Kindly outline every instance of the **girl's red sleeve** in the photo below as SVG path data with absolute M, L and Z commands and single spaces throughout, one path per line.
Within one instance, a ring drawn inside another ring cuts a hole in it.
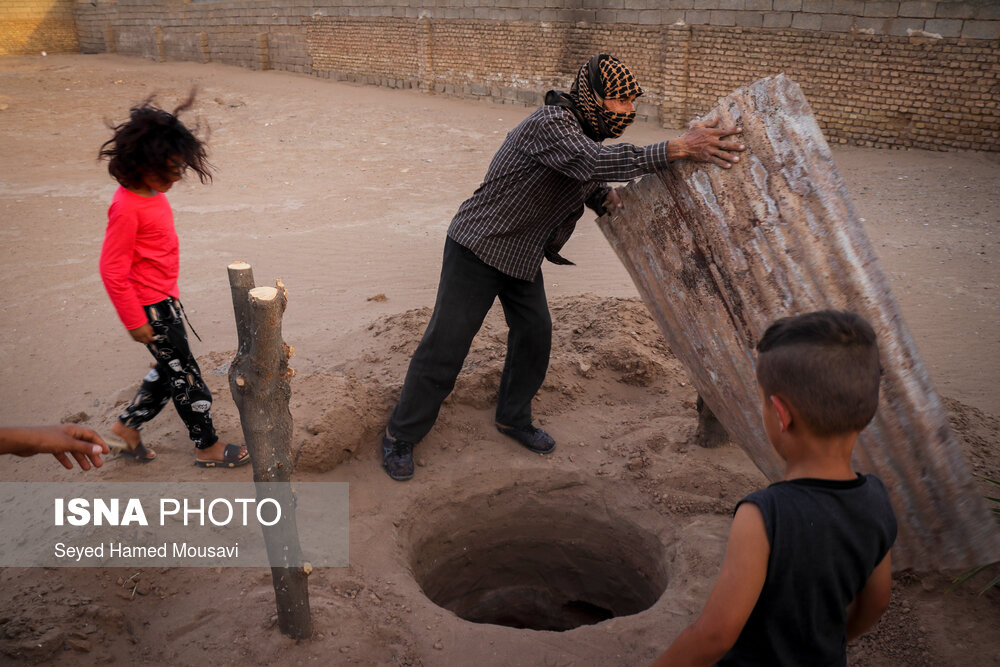
M 132 267 L 138 223 L 136 211 L 128 209 L 116 201 L 111 204 L 108 213 L 108 223 L 100 259 L 100 273 L 107 292 L 120 318 L 126 329 L 133 330 L 147 323 L 147 318 L 129 277 Z

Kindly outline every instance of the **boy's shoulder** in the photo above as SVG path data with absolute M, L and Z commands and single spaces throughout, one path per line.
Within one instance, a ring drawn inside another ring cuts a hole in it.
M 834 480 L 811 478 L 802 478 L 779 481 L 749 494 L 737 505 L 747 502 L 757 505 L 764 516 L 766 525 L 772 516 L 787 514 L 791 509 L 797 514 L 806 514 L 816 511 L 825 513 L 830 509 L 839 514 L 861 512 L 884 515 L 894 524 L 895 518 L 887 490 L 883 482 L 875 474 L 859 474 L 852 480 Z
M 797 478 L 775 482 L 765 488 L 755 491 L 748 495 L 747 499 L 755 497 L 773 497 L 778 499 L 803 495 L 827 495 L 838 496 L 842 495 L 861 496 L 883 496 L 888 498 L 888 493 L 884 484 L 876 475 L 857 473 L 855 479 L 845 480 L 838 480 L 815 478 Z
M 858 474 L 854 480 L 833 480 L 804 478 L 781 481 L 747 495 L 740 503 L 748 502 L 757 506 L 762 513 L 769 538 L 773 538 L 777 524 L 792 522 L 805 526 L 815 516 L 829 521 L 863 519 L 858 525 L 867 524 L 884 534 L 891 545 L 896 533 L 896 519 L 885 484 L 876 476 L 871 474 Z

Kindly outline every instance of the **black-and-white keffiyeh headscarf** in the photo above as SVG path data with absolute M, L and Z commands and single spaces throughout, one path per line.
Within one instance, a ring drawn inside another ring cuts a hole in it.
M 581 123 L 584 133 L 596 141 L 619 137 L 634 120 L 636 112 L 616 113 L 604 108 L 602 102 L 606 99 L 618 100 L 641 95 L 643 91 L 627 67 L 614 57 L 606 54 L 593 55 L 580 69 L 569 93 L 558 91 L 549 91 L 546 96 L 545 103 L 566 107 L 573 111 Z

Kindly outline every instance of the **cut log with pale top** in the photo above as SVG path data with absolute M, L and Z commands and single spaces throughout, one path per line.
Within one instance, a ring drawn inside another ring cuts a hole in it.
M 255 287 L 251 265 L 235 261 L 228 268 L 238 339 L 238 351 L 229 371 L 230 389 L 239 412 L 247 448 L 250 453 L 258 499 L 273 498 L 280 504 L 282 520 L 271 526 L 261 526 L 271 568 L 279 630 L 294 639 L 310 638 L 312 631 L 308 591 L 308 576 L 312 566 L 302 566 L 302 556 L 295 514 L 295 500 L 290 485 L 293 463 L 291 445 L 292 419 L 289 407 L 291 369 L 287 366 L 292 350 L 282 340 L 281 323 L 287 300 L 287 293 L 280 281 L 276 281 L 276 287 Z
M 888 488 L 899 523 L 899 535 L 893 553 L 893 568 L 939 569 L 972 566 L 1000 559 L 1000 531 L 980 496 L 955 433 L 918 353 L 865 231 L 856 214 L 824 138 L 798 85 L 783 75 L 760 80 L 724 98 L 709 116 L 718 115 L 722 126 L 739 124 L 747 150 L 732 168 L 682 161 L 620 189 L 624 210 L 600 217 L 598 224 L 625 265 L 669 345 L 691 376 L 696 389 L 735 441 L 772 482 L 781 478 L 783 465 L 769 443 L 760 420 L 754 366 L 754 347 L 768 325 L 779 317 L 830 308 L 854 311 L 871 322 L 878 336 L 884 374 L 878 412 L 872 424 L 863 431 L 855 451 L 855 468 L 878 475 Z

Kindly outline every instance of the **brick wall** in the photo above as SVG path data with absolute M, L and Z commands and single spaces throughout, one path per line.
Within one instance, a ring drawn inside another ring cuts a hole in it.
M 633 68 L 646 92 L 638 109 L 640 116 L 677 127 L 711 108 L 719 97 L 757 78 L 783 71 L 801 84 L 829 140 L 872 146 L 1000 150 L 1000 2 L 989 0 L 480 0 L 477 7 L 466 0 L 76 0 L 75 13 L 81 49 L 170 60 L 214 61 L 259 69 L 272 68 L 383 86 L 410 88 L 521 105 L 538 105 L 549 88 L 567 88 L 577 68 L 592 52 L 612 52 Z
M 78 50 L 77 32 L 74 17 L 75 0 L 0 0 L 0 56 L 11 55 L 38 54 L 43 51 L 54 53 L 61 52 L 69 52 Z
M 690 112 L 711 108 L 722 91 L 734 88 L 752 78 L 783 72 L 800 83 L 828 140 L 871 146 L 1000 150 L 1000 88 L 997 41 L 948 40 L 855 33 L 805 33 L 789 29 L 769 31 L 707 27 L 692 27 L 687 83 L 684 98 L 688 108 L 675 104 L 665 104 L 660 117 L 678 124 L 691 116 Z

